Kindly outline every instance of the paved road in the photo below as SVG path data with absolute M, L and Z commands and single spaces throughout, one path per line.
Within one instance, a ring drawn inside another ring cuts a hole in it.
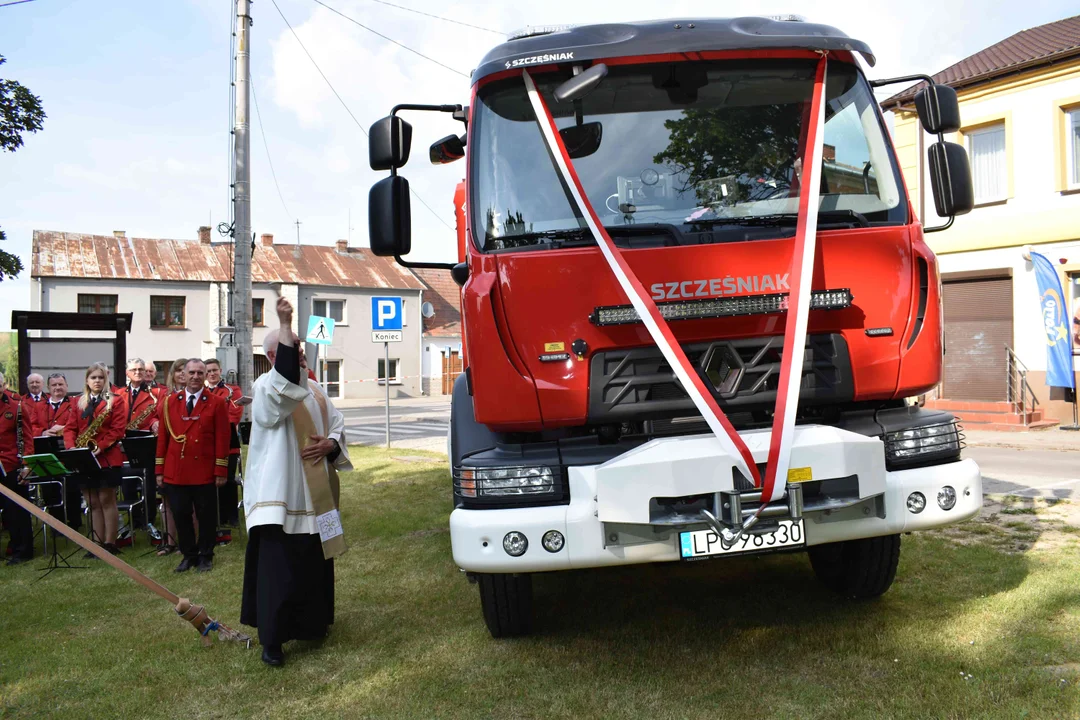
M 1029 497 L 1044 496 L 1080 501 L 1080 453 L 1051 450 L 1041 450 L 994 447 L 970 447 L 964 450 L 964 455 L 978 462 L 983 473 L 985 493 L 1006 493 Z
M 407 405 L 397 405 L 391 400 L 391 446 L 398 448 L 424 449 L 444 452 L 451 403 L 441 398 L 422 403 L 411 402 Z M 343 409 L 349 442 L 380 446 L 385 443 L 385 406 L 366 406 L 364 407 Z

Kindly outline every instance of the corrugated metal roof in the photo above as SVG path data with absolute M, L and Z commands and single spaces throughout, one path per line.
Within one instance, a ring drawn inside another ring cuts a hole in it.
M 1021 31 L 960 61 L 931 77 L 936 82 L 956 88 L 969 86 L 1005 74 L 1059 61 L 1075 55 L 1080 57 L 1080 15 Z M 920 82 L 891 97 L 882 103 L 883 108 L 890 109 L 899 104 L 911 103 L 917 91 L 924 87 L 926 83 Z
M 425 301 L 432 303 L 435 312 L 431 318 L 424 318 L 423 325 L 424 335 L 436 337 L 461 337 L 460 288 L 453 280 L 448 270 L 428 269 L 415 269 L 413 271 L 427 287 L 430 292 L 424 294 Z
M 227 243 L 206 244 L 195 241 L 117 237 L 65 232 L 34 230 L 33 235 L 31 277 L 67 277 L 101 279 L 212 282 L 229 282 L 232 274 L 232 245 Z M 350 248 L 343 253 L 335 246 L 307 245 L 257 244 L 252 261 L 252 278 L 255 283 L 275 282 L 320 286 L 390 289 L 424 289 L 423 285 L 412 273 L 389 258 L 376 257 L 367 248 Z

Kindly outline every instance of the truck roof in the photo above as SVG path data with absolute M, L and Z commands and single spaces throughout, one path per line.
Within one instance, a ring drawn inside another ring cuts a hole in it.
M 507 41 L 488 52 L 472 75 L 473 82 L 493 73 L 512 68 L 563 62 L 577 62 L 614 57 L 702 51 L 777 49 L 841 50 L 860 53 L 871 67 L 877 61 L 865 42 L 853 39 L 832 26 L 788 20 L 777 20 L 761 17 L 734 18 L 678 19 L 641 22 L 585 25 L 547 31 Z

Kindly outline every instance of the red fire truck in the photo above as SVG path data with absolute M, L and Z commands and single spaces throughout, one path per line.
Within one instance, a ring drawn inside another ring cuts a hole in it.
M 400 105 L 370 128 L 370 166 L 391 173 L 370 190 L 370 247 L 408 267 L 446 267 L 461 287 L 465 371 L 454 386 L 448 446 L 455 506 L 450 519 L 453 559 L 479 587 L 484 619 L 493 637 L 525 634 L 531 628 L 532 574 L 568 569 L 794 551 L 806 552 L 819 579 L 845 597 L 874 597 L 888 590 L 897 569 L 901 533 L 949 525 L 977 515 L 982 497 L 980 469 L 961 455 L 962 435 L 953 417 L 908 403 L 941 380 L 943 345 L 940 281 L 935 256 L 923 238 L 972 208 L 971 180 L 964 150 L 942 137 L 960 126 L 955 92 L 922 76 L 869 81 L 863 73 L 876 62 L 869 47 L 834 28 L 790 19 L 742 18 L 665 21 L 531 29 L 490 50 L 473 74 L 471 105 Z M 402 112 L 445 112 L 466 128 L 430 145 L 432 163 L 466 159 L 465 197 L 458 200 L 459 263 L 410 263 L 410 191 L 399 170 L 409 159 L 412 131 Z M 800 196 L 816 198 L 816 235 L 797 409 L 782 497 L 769 504 L 754 479 L 767 461 L 778 399 L 797 229 L 806 223 L 811 206 L 800 215 Z M 924 129 L 939 138 L 928 150 L 933 200 L 944 225 L 925 229 L 912 207 L 873 88 L 886 83 L 928 81 L 915 100 Z M 757 467 L 749 470 L 724 445 L 624 289 L 591 229 L 610 237 L 629 273 L 639 281 Z M 819 127 L 819 184 L 803 173 L 811 128 Z

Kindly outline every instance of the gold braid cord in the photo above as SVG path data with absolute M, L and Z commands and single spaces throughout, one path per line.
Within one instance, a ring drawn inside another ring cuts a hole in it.
M 173 605 L 180 617 L 189 622 L 201 634 L 203 644 L 207 646 L 211 644 L 209 633 L 213 631 L 217 632 L 219 639 L 243 642 L 250 648 L 251 637 L 233 630 L 210 617 L 203 606 L 193 605 L 188 599 L 182 598 L 129 565 L 103 548 L 85 537 L 23 498 L 14 491 L 0 484 L 0 493 L 46 524 L 98 558 Z
M 174 442 L 181 444 L 181 453 L 180 457 L 183 458 L 186 447 L 186 434 L 177 435 L 172 429 L 169 411 L 169 396 L 166 396 L 164 400 L 163 415 L 167 431 Z

